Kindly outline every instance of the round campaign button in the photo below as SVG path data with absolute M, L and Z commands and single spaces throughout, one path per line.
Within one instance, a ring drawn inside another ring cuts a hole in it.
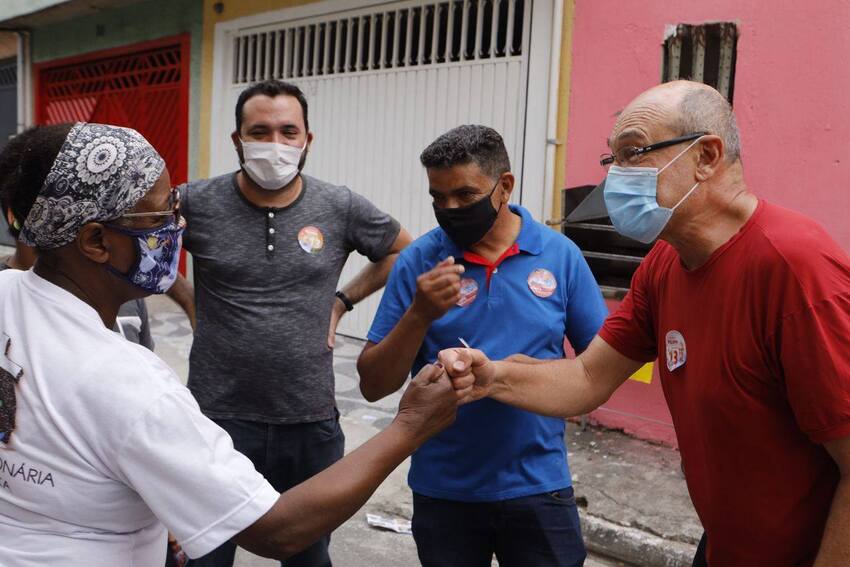
M 305 252 L 316 255 L 324 248 L 324 236 L 319 228 L 312 226 L 306 226 L 299 231 L 298 236 L 299 245 Z
M 527 283 L 530 289 L 537 297 L 544 298 L 548 298 L 553 294 L 557 287 L 557 283 L 553 274 L 549 271 L 545 269 L 540 268 L 533 271 L 528 277 Z
M 465 307 L 474 302 L 477 296 L 479 288 L 478 283 L 473 278 L 463 278 L 460 283 L 461 287 L 460 292 L 460 298 L 456 304 L 461 307 Z

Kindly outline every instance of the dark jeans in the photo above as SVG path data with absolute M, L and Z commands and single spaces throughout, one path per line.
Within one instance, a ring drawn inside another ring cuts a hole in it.
M 708 567 L 706 555 L 707 537 L 705 533 L 704 533 L 701 538 L 693 560 L 692 567 Z
M 313 423 L 286 425 L 279 425 L 237 420 L 214 420 L 230 434 L 236 449 L 247 456 L 277 491 L 282 492 L 300 483 L 327 468 L 343 456 L 345 439 L 337 418 Z M 299 554 L 281 562 L 282 567 L 328 567 L 332 565 L 328 552 L 330 538 L 329 534 Z M 232 567 L 236 548 L 234 542 L 228 541 L 217 549 L 198 559 L 190 560 L 187 567 Z
M 493 555 L 498 559 L 500 567 L 581 567 L 586 557 L 578 515 L 572 487 L 557 491 L 497 502 L 471 503 L 436 499 L 414 493 L 414 512 L 412 527 L 419 557 L 423 567 L 490 567 Z

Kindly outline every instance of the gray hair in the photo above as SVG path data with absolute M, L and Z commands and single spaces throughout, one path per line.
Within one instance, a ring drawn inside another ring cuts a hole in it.
M 689 133 L 702 131 L 719 136 L 724 142 L 725 158 L 729 164 L 740 159 L 740 145 L 739 132 L 734 113 L 730 104 L 720 93 L 712 89 L 694 87 L 688 89 L 684 95 L 679 107 L 679 127 L 683 135 Z
M 444 169 L 457 165 L 464 165 L 470 163 L 476 163 L 486 175 L 492 178 L 498 178 L 502 174 L 510 171 L 510 162 L 504 142 L 500 134 L 492 128 L 480 125 L 461 125 L 440 136 L 427 147 L 420 155 L 420 161 L 424 167 Z

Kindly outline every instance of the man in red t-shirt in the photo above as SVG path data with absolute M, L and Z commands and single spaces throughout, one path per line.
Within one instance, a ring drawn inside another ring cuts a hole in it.
M 678 438 L 689 491 L 706 532 L 707 551 L 694 562 L 713 567 L 748 566 L 850 566 L 850 259 L 815 221 L 759 199 L 746 189 L 740 157 L 737 129 L 731 107 L 717 91 L 699 83 L 679 81 L 658 86 L 640 95 L 621 113 L 609 141 L 612 153 L 602 163 L 610 167 L 603 192 L 608 213 L 618 232 L 647 243 L 660 238 L 634 275 L 629 295 L 578 359 L 545 362 L 519 358 L 493 363 L 476 350 L 452 349 L 439 355 L 459 388 L 474 383 L 474 399 L 486 396 L 537 413 L 567 417 L 588 413 L 609 399 L 614 390 L 644 363 L 658 358 L 660 376 Z

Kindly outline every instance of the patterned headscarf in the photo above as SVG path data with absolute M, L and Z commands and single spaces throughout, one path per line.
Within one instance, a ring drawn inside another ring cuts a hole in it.
M 76 123 L 71 129 L 48 173 L 31 210 L 21 229 L 20 240 L 27 245 L 43 249 L 55 249 L 74 241 L 81 227 L 86 223 L 113 220 L 132 208 L 143 198 L 159 178 L 165 168 L 164 160 L 144 137 L 132 129 L 100 124 Z

